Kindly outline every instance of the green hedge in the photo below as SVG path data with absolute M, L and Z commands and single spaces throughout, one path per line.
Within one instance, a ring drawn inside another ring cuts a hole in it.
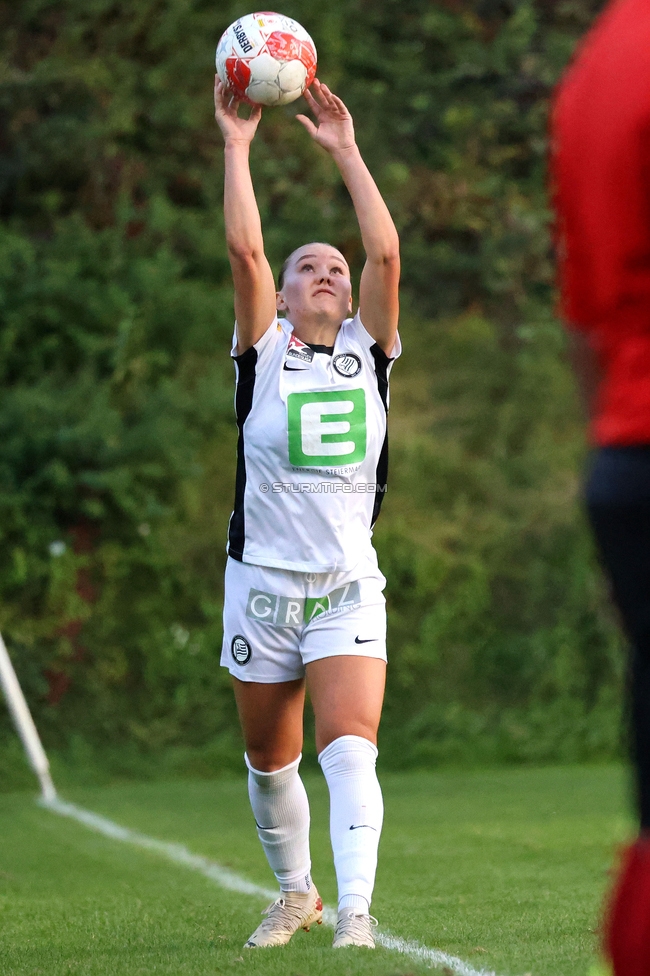
M 30 0 L 0 9 L 0 108 L 4 134 L 0 179 L 0 624 L 44 739 L 63 775 L 207 773 L 239 767 L 241 747 L 227 678 L 218 667 L 225 531 L 232 498 L 235 438 L 230 357 L 232 298 L 221 211 L 222 153 L 210 106 L 213 54 L 220 33 L 245 7 L 194 0 Z M 318 43 L 321 75 L 350 103 L 360 144 L 394 214 L 403 242 L 404 355 L 393 374 L 391 483 L 375 538 L 388 583 L 391 664 L 382 743 L 384 761 L 397 765 L 611 757 L 620 750 L 621 645 L 577 500 L 586 447 L 559 326 L 553 318 L 553 277 L 545 189 L 546 119 L 551 88 L 600 3 L 517 0 L 333 0 L 329 5 L 289 0 L 281 9 L 300 18 Z M 308 239 L 329 239 L 342 248 L 358 276 L 362 259 L 353 213 L 336 171 L 293 120 L 294 106 L 266 112 L 252 156 L 269 255 L 276 269 L 291 248 Z M 0 713 L 0 780 L 8 787 L 24 781 L 23 763 L 3 709 Z

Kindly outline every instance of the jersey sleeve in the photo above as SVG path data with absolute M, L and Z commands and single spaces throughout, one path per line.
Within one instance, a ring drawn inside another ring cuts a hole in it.
M 283 335 L 283 329 L 279 319 L 276 316 L 266 331 L 256 343 L 251 348 L 255 349 L 257 353 L 257 361 L 260 366 L 263 364 L 267 354 L 271 352 L 279 338 Z M 237 331 L 235 322 L 231 352 L 231 356 L 234 360 L 238 358 L 237 347 Z
M 360 317 L 359 310 L 354 317 L 348 321 L 348 325 L 353 331 L 358 341 L 368 350 L 377 344 L 377 340 L 369 334 L 362 322 Z M 397 332 L 393 348 L 387 358 L 392 362 L 400 356 L 402 351 L 401 340 Z

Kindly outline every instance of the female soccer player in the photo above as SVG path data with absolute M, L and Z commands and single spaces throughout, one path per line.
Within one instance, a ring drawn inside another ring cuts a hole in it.
M 316 121 L 297 116 L 313 140 L 331 154 L 351 194 L 366 254 L 357 312 L 353 318 L 350 273 L 343 254 L 327 243 L 310 243 L 297 249 L 285 260 L 277 291 L 264 249 L 261 225 L 249 168 L 249 149 L 261 117 L 260 107 L 241 119 L 237 100 L 215 79 L 215 117 L 225 139 L 225 226 L 235 292 L 236 413 L 239 432 L 235 504 L 229 528 L 222 662 L 231 671 L 246 748 L 250 799 L 261 844 L 282 890 L 245 947 L 284 945 L 297 930 L 321 921 L 322 903 L 310 875 L 308 800 L 298 770 L 301 757 L 305 687 L 309 689 L 315 715 L 318 758 L 330 792 L 330 825 L 340 904 L 333 946 L 374 946 L 370 908 L 383 814 L 382 796 L 375 772 L 377 732 L 385 685 L 386 639 L 384 584 L 371 541 L 371 527 L 377 517 L 386 482 L 388 378 L 392 362 L 399 354 L 398 321 L 399 241 L 391 216 L 356 146 L 352 118 L 342 101 L 316 80 L 305 97 Z

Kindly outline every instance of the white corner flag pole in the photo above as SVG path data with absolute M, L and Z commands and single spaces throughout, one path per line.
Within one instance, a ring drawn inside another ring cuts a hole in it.
M 39 780 L 44 801 L 51 802 L 58 797 L 51 777 L 48 760 L 44 750 L 1 634 L 0 635 L 0 680 L 10 712 L 30 762 Z

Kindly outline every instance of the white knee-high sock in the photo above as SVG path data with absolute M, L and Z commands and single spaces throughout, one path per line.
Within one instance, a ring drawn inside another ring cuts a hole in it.
M 269 864 L 283 891 L 307 892 L 311 889 L 309 839 L 310 817 L 308 798 L 298 770 L 302 756 L 287 766 L 272 772 L 259 771 L 252 767 L 246 754 L 245 759 L 249 771 L 248 784 L 250 801 L 257 827 L 257 831 Z
M 331 742 L 320 754 L 318 759 L 326 779 L 330 795 L 330 831 L 339 895 L 339 909 L 348 908 L 365 914 L 369 910 L 375 878 L 378 845 L 383 821 L 383 801 L 375 767 L 378 750 L 372 742 L 359 736 L 345 735 Z

